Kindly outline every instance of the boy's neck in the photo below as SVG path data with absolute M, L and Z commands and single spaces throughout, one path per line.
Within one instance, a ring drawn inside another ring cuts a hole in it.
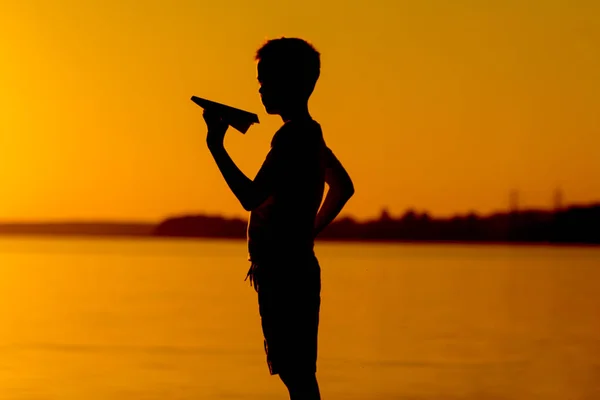
M 281 112 L 280 115 L 284 123 L 286 123 L 295 120 L 308 119 L 312 118 L 309 112 L 307 103 L 304 105 L 292 108 Z

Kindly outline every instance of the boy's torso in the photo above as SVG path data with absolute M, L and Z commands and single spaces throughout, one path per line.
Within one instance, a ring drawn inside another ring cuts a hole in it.
M 250 213 L 248 228 L 248 243 L 249 259 L 256 263 L 278 261 L 284 261 L 290 257 L 297 258 L 313 256 L 314 239 L 313 234 L 315 218 L 323 198 L 325 179 L 325 165 L 324 154 L 325 146 L 320 125 L 313 120 L 287 122 L 275 135 L 272 142 L 271 152 L 277 152 L 289 161 L 282 172 L 285 178 L 272 195 L 260 206 Z

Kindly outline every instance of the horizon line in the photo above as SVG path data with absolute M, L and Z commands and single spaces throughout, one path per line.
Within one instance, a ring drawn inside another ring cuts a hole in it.
M 134 225 L 156 225 L 170 219 L 190 217 L 205 217 L 220 218 L 230 220 L 243 220 L 247 218 L 239 216 L 206 212 L 194 212 L 190 211 L 171 214 L 155 220 L 148 219 L 88 218 L 56 218 L 36 219 L 0 220 L 0 225 L 27 225 L 50 224 L 103 224 Z M 387 214 L 390 219 L 400 219 L 409 212 L 413 212 L 417 215 L 427 215 L 433 219 L 446 219 L 471 215 L 484 218 L 496 215 L 509 214 L 513 212 L 546 212 L 550 213 L 567 210 L 571 208 L 600 206 L 600 199 L 599 201 L 582 203 L 573 203 L 563 206 L 558 209 L 550 207 L 524 207 L 514 210 L 508 208 L 489 212 L 483 212 L 474 210 L 465 212 L 457 212 L 443 216 L 432 214 L 426 210 L 420 211 L 413 207 L 408 208 L 398 216 L 388 212 L 386 207 L 382 207 L 378 216 L 372 217 L 359 218 L 350 214 L 341 214 L 335 218 L 333 222 L 346 219 L 350 219 L 356 222 L 365 222 L 381 220 L 383 215 Z

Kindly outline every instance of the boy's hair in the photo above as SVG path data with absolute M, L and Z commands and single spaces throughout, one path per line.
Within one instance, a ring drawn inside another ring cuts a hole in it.
M 282 69 L 283 74 L 289 76 L 299 80 L 306 86 L 302 89 L 308 90 L 308 96 L 312 93 L 319 77 L 321 64 L 320 59 L 320 54 L 311 44 L 304 40 L 299 38 L 292 38 L 280 37 L 282 38 L 273 39 L 266 41 L 256 52 L 255 59 L 266 63 L 273 64 Z

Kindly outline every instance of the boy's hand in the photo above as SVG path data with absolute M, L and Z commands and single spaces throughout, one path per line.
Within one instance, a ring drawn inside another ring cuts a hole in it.
M 224 141 L 224 137 L 229 125 L 225 122 L 222 119 L 219 115 L 213 112 L 209 111 L 205 109 L 203 113 L 203 117 L 206 123 L 208 131 L 207 134 L 207 143 L 208 147 L 222 146 Z

